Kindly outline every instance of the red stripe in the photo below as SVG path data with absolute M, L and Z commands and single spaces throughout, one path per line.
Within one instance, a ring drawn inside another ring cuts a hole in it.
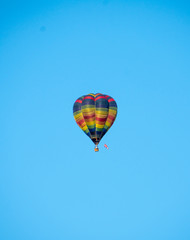
M 113 120 L 116 118 L 114 117 L 110 115 L 109 114 L 108 119 Z
M 82 103 L 82 100 L 76 100 L 76 102 Z
M 95 116 L 95 114 L 87 116 L 82 115 L 84 116 L 84 119 L 88 119 L 96 117 Z
M 112 98 L 107 101 L 109 102 L 116 101 Z
M 97 102 L 97 100 L 102 98 L 106 99 L 106 97 L 104 96 L 100 96 L 95 99 Z
M 81 120 L 77 122 L 80 126 L 85 122 L 84 119 L 81 119 Z
M 89 96 L 87 96 L 83 98 L 83 100 L 87 99 L 91 99 L 94 100 L 94 98 Z
M 96 121 L 103 122 L 105 122 L 107 118 L 108 117 L 104 118 L 100 118 L 96 117 Z

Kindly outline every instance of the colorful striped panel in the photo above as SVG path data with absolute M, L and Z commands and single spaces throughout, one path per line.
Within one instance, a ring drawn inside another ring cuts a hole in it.
M 76 122 L 81 129 L 90 137 L 90 133 L 86 123 L 83 116 L 81 108 L 82 102 L 83 97 L 82 97 L 78 99 L 77 99 L 74 105 L 73 110 L 73 114 Z
M 96 131 L 95 126 L 95 101 L 94 96 L 93 96 L 89 94 L 90 95 L 88 95 L 83 98 L 82 105 L 82 113 L 85 121 L 90 133 L 91 138 L 95 138 L 95 129 Z
M 96 133 L 97 137 L 99 140 L 101 139 L 102 131 L 104 128 L 105 124 L 107 120 L 109 108 L 109 104 L 106 98 L 102 95 L 99 95 L 95 97 L 96 107 L 95 113 L 96 117 Z

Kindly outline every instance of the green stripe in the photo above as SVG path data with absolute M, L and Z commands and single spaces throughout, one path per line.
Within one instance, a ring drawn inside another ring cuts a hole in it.
M 108 112 L 109 108 L 96 108 L 96 111 L 103 111 Z
M 83 104 L 82 109 L 90 108 L 94 108 L 95 110 L 95 105 L 84 105 Z
M 73 113 L 74 115 L 74 116 L 80 113 L 82 113 L 80 109 L 79 111 L 77 111 Z

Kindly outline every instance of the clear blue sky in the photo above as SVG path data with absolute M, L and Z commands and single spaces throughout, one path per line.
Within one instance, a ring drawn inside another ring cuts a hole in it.
M 50 1 L 0 1 L 0 240 L 180 240 L 190 240 L 190 55 L 190 1 L 108 1 L 64 1 L 58 0 Z M 97 92 L 108 94 L 116 100 L 118 105 L 118 115 L 115 123 L 100 144 L 100 152 L 95 154 L 93 143 L 79 128 L 73 119 L 72 110 L 74 101 L 82 95 Z M 108 151 L 103 146 L 104 142 L 110 147 Z

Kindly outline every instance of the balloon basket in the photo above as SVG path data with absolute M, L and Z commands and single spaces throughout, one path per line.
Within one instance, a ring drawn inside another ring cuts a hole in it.
M 98 152 L 99 150 L 98 146 L 97 145 L 94 149 L 95 152 Z

